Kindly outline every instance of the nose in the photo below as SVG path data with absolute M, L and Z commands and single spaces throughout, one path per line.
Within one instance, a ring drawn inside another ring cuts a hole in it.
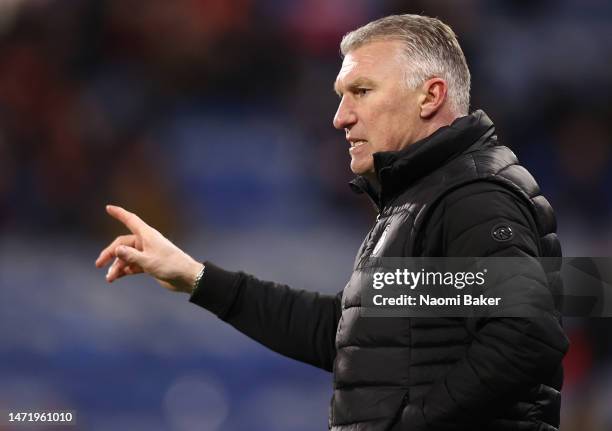
M 348 98 L 345 95 L 341 100 L 333 120 L 333 124 L 335 128 L 339 130 L 349 128 L 354 125 L 357 121 L 357 117 L 353 107 Z

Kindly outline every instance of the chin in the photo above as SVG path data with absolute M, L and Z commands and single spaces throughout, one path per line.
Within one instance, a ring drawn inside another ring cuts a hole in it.
M 373 158 L 369 163 L 366 161 L 358 161 L 352 160 L 350 166 L 351 171 L 356 175 L 370 175 L 374 173 L 373 162 Z

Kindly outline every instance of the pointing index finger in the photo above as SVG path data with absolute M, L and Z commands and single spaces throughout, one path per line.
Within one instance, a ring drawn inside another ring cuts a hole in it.
M 140 234 L 147 227 L 146 223 L 135 214 L 128 211 L 118 206 L 111 205 L 107 205 L 106 208 L 107 213 L 125 225 L 132 233 L 136 234 Z

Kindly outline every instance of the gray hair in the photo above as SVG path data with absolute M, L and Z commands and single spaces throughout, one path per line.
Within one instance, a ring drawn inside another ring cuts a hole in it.
M 346 56 L 349 52 L 371 42 L 383 40 L 396 40 L 404 43 L 404 55 L 410 64 L 409 71 L 406 75 L 406 82 L 409 88 L 414 89 L 430 78 L 437 77 L 444 79 L 448 87 L 448 98 L 452 111 L 458 115 L 468 115 L 470 99 L 470 73 L 462 50 L 455 34 L 451 28 L 438 19 L 425 16 L 409 14 L 388 16 L 374 21 L 344 35 L 340 47 L 342 57 Z

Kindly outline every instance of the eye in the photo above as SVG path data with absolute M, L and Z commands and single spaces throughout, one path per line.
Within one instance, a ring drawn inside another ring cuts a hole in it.
M 360 87 L 356 89 L 355 93 L 360 97 L 364 96 L 370 92 L 371 90 L 372 89 Z

